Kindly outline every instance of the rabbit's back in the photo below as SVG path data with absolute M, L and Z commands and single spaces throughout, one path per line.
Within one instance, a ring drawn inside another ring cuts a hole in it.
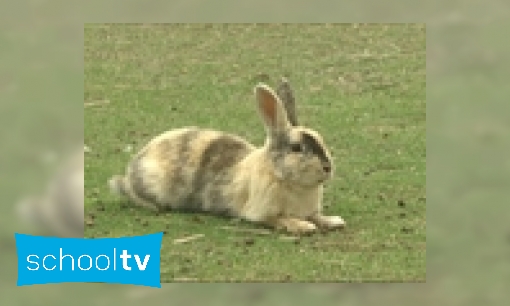
M 175 209 L 191 211 L 211 211 L 219 213 L 228 213 L 231 206 L 231 196 L 229 191 L 235 176 L 235 166 L 249 154 L 254 148 L 251 144 L 238 136 L 218 131 L 193 127 L 188 127 L 167 132 L 157 137 L 139 152 L 129 165 L 125 181 L 132 195 L 160 209 Z

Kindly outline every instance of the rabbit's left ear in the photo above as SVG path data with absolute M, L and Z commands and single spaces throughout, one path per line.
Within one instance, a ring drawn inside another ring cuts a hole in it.
M 283 104 L 286 110 L 288 120 L 292 126 L 298 126 L 298 121 L 296 112 L 295 101 L 295 97 L 292 89 L 289 83 L 287 78 L 282 77 L 278 88 L 277 93 Z
M 284 107 L 277 94 L 268 86 L 260 82 L 254 89 L 259 111 L 261 115 L 268 134 L 273 134 L 271 133 L 285 131 L 290 124 L 287 117 L 286 111 Z

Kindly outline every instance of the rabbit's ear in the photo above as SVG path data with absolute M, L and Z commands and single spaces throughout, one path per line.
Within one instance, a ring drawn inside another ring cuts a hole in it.
M 296 112 L 295 101 L 295 97 L 287 78 L 282 77 L 278 88 L 277 93 L 283 104 L 286 110 L 287 116 L 289 121 L 292 126 L 298 126 L 298 121 Z
M 277 94 L 268 86 L 260 82 L 254 89 L 259 111 L 261 115 L 265 125 L 268 132 L 278 132 L 285 131 L 290 124 L 287 118 L 286 112 L 284 107 Z

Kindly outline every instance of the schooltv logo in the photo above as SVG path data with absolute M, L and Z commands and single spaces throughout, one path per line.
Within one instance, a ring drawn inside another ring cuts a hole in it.
M 35 236 L 15 233 L 18 262 L 18 286 L 70 282 L 97 282 L 138 285 L 161 288 L 160 277 L 160 253 L 163 233 L 158 233 L 140 236 L 113 238 L 64 238 Z

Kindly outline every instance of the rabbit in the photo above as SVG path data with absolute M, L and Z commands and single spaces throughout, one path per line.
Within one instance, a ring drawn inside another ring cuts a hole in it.
M 107 181 L 113 194 L 126 197 L 136 204 L 158 211 L 169 210 L 204 212 L 246 220 L 277 230 L 282 230 L 294 234 L 308 234 L 320 229 L 332 229 L 344 227 L 346 222 L 339 216 L 325 216 L 322 210 L 323 184 L 332 177 L 334 169 L 331 155 L 319 133 L 311 129 L 299 125 L 296 114 L 294 94 L 287 79 L 282 77 L 277 92 L 261 81 L 253 88 L 258 112 L 264 125 L 267 137 L 263 146 L 257 147 L 239 136 L 221 131 L 190 126 L 167 131 L 149 141 L 132 159 L 126 168 L 125 175 L 115 175 Z
M 84 156 L 85 150 L 78 149 L 72 153 L 64 163 L 60 165 L 58 170 L 48 184 L 45 189 L 40 195 L 28 196 L 20 200 L 15 207 L 16 213 L 22 222 L 37 230 L 39 234 L 68 238 L 82 238 L 84 235 Z

